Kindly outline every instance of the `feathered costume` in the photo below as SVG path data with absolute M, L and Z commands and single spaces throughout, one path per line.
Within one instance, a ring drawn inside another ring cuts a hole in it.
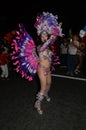
M 11 55 L 13 63 L 16 67 L 16 72 L 19 72 L 21 74 L 22 78 L 24 77 L 26 79 L 30 81 L 34 79 L 33 78 L 35 75 L 36 74 L 39 61 L 39 60 L 38 56 L 36 52 L 36 48 L 34 40 L 32 38 L 25 29 L 23 25 L 24 24 L 20 24 L 18 25 L 19 29 L 19 30 L 16 31 L 16 36 L 13 40 L 12 44 L 11 45 L 12 51 Z M 58 36 L 62 36 L 63 34 L 62 35 L 62 30 L 57 21 L 57 19 L 58 17 L 53 15 L 52 13 L 45 12 L 44 11 L 41 15 L 37 16 L 36 23 L 35 22 L 34 26 L 37 30 L 38 37 L 43 31 L 44 33 L 44 31 L 51 35 L 54 35 L 55 37 L 54 41 L 49 39 L 45 44 L 44 42 L 44 48 L 42 49 L 45 49 L 50 43 L 52 46 L 55 41 L 57 37 Z M 58 59 L 59 58 L 54 55 L 55 59 L 53 62 L 53 64 L 59 64 Z

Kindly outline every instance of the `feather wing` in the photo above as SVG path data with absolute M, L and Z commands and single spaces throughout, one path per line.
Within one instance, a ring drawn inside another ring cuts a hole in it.
M 18 25 L 19 29 L 20 30 L 16 31 L 16 37 L 14 38 L 12 43 L 11 46 L 12 49 L 11 58 L 13 62 L 13 65 L 17 66 L 16 67 L 16 72 L 19 72 L 23 78 L 24 77 L 26 79 L 30 80 L 28 81 L 32 80 L 37 71 L 38 63 L 38 57 L 36 52 L 36 48 L 34 40 L 32 38 L 25 29 L 23 24 L 20 24 Z

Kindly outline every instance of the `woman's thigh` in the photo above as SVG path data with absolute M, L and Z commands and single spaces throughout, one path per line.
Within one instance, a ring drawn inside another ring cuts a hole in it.
M 38 68 L 38 75 L 40 82 L 42 86 L 46 86 L 46 82 L 47 80 L 45 75 L 44 74 L 44 70 L 42 68 Z

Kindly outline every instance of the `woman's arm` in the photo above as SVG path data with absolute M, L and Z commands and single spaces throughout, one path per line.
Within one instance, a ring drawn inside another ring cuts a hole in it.
M 44 51 L 49 45 L 49 44 L 53 44 L 55 42 L 56 38 L 55 36 L 51 35 L 49 39 L 44 43 L 40 49 L 40 52 Z

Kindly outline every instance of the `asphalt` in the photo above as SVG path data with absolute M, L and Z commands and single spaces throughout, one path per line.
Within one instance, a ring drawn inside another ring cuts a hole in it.
M 10 75 L 8 80 L 0 80 L 0 130 L 86 130 L 86 81 L 81 80 L 77 79 L 67 78 L 65 74 L 65 70 L 61 70 L 57 68 L 55 72 L 53 72 L 52 77 L 52 85 L 49 94 L 51 98 L 51 102 L 46 102 L 46 100 L 43 100 L 42 107 L 44 111 L 43 115 L 39 115 L 35 109 L 34 108 L 35 96 L 39 88 L 39 84 L 37 76 L 30 82 L 21 77 L 19 74 L 15 73 L 15 71 L 14 70 L 10 72 Z M 61 77 L 58 75 L 65 75 L 65 77 Z

